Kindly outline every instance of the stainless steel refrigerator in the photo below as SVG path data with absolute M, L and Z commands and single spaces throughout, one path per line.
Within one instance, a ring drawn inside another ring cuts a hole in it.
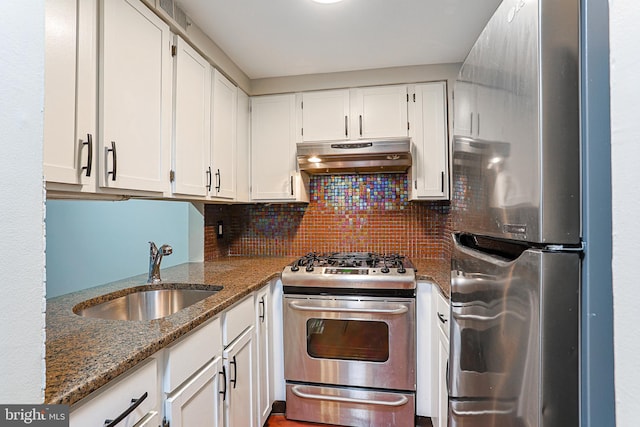
M 453 184 L 452 211 L 454 228 L 451 277 L 450 353 L 448 378 L 449 402 L 448 425 L 454 427 L 570 427 L 579 425 L 579 297 L 582 254 L 581 221 L 579 78 L 579 0 L 503 0 L 479 37 L 461 68 L 454 90 Z

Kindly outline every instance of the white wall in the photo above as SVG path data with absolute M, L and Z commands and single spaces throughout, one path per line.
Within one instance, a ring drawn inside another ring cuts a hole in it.
M 610 37 L 612 157 L 613 255 L 614 336 L 617 426 L 637 426 L 640 407 L 640 328 L 638 323 L 640 319 L 640 288 L 638 284 L 638 256 L 640 252 L 640 194 L 638 190 L 640 178 L 640 108 L 638 104 L 640 97 L 640 51 L 637 44 L 640 39 L 640 3 L 636 0 L 610 0 Z
M 45 325 L 44 274 L 44 215 L 42 169 L 44 66 L 44 0 L 19 1 L 0 1 L 0 36 L 3 52 L 0 56 L 0 134 L 1 141 L 0 168 L 3 177 L 0 183 L 0 282 L 1 286 L 0 311 L 2 318 L 0 329 L 0 403 L 41 403 L 44 397 L 44 329 Z

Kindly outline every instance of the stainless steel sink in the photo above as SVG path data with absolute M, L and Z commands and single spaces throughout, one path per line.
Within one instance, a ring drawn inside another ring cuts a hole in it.
M 77 305 L 73 310 L 76 314 L 85 317 L 115 320 L 146 321 L 166 317 L 194 304 L 222 290 L 222 286 L 206 286 L 207 289 L 175 288 L 175 284 L 168 288 L 152 288 L 146 287 L 136 288 L 131 293 L 91 305 L 91 300 Z M 99 300 L 105 297 L 95 298 Z

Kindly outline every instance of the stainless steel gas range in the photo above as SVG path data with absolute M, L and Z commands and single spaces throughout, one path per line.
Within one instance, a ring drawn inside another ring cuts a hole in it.
M 282 274 L 283 291 L 284 353 L 287 408 L 287 419 L 351 426 L 413 426 L 415 417 L 416 359 L 415 333 L 415 268 L 404 256 L 357 252 L 351 253 L 308 254 L 285 268 Z

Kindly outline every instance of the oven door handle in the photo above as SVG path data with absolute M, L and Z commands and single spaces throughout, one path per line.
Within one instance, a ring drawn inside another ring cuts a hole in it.
M 381 400 L 359 399 L 332 395 L 312 394 L 301 391 L 304 386 L 294 386 L 291 390 L 295 395 L 301 398 L 346 403 L 351 403 L 384 406 L 396 407 L 404 405 L 408 402 L 408 397 L 400 395 L 396 400 L 387 401 Z
M 289 302 L 289 306 L 295 310 L 304 311 L 317 311 L 347 313 L 360 313 L 385 314 L 396 315 L 406 313 L 409 309 L 403 305 L 393 309 L 378 309 L 335 307 L 329 307 L 313 305 L 302 305 L 296 302 Z

